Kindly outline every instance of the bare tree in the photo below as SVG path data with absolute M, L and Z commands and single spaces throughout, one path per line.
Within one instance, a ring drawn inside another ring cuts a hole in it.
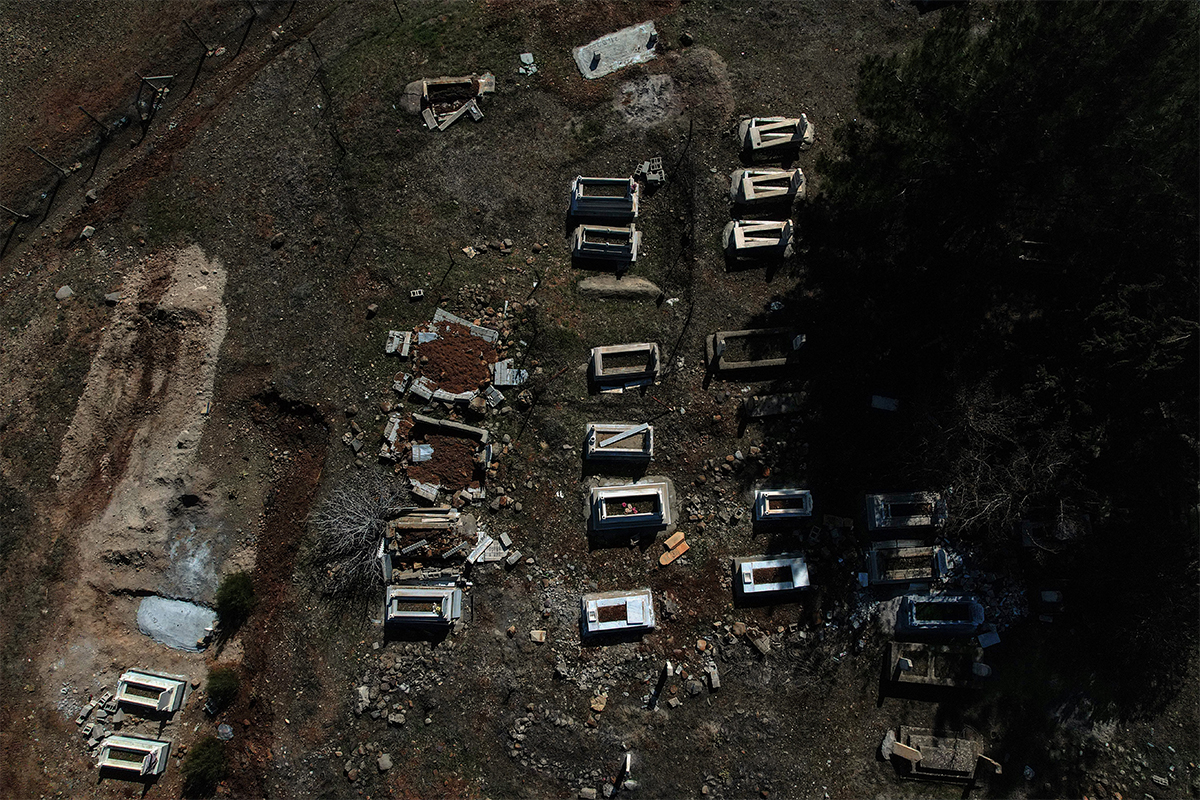
M 407 500 L 407 491 L 397 486 L 389 486 L 378 472 L 371 471 L 352 475 L 328 497 L 310 519 L 316 535 L 311 553 L 314 565 L 323 571 L 325 590 L 333 595 L 354 595 L 377 590 L 382 586 L 382 570 L 377 558 L 378 548 L 386 527 L 386 522 Z

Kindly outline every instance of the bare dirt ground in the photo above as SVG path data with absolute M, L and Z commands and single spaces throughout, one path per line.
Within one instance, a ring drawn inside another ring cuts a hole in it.
M 200 681 L 214 662 L 236 665 L 244 677 L 238 702 L 214 720 L 202 713 L 202 690 L 167 729 L 178 754 L 221 721 L 234 726 L 223 796 L 570 796 L 613 780 L 624 753 L 634 755 L 631 796 L 814 797 L 961 796 L 961 789 L 902 783 L 875 755 L 884 730 L 902 723 L 976 729 L 1006 772 L 981 790 L 995 796 L 1198 796 L 1195 659 L 1150 711 L 1114 713 L 1050 647 L 1090 628 L 1083 617 L 1057 630 L 1018 620 L 993 660 L 998 678 L 982 695 L 937 702 L 880 697 L 879 672 L 886 644 L 872 600 L 855 589 L 859 542 L 824 534 L 809 547 L 815 590 L 795 605 L 734 608 L 728 558 L 796 544 L 792 531 L 754 533 L 746 515 L 752 482 L 765 478 L 818 488 L 818 512 L 854 516 L 863 485 L 830 487 L 812 464 L 838 465 L 839 453 L 808 453 L 804 419 L 739 425 L 736 404 L 750 391 L 803 389 L 799 383 L 713 381 L 702 366 L 703 337 L 714 330 L 794 323 L 792 299 L 819 297 L 802 266 L 729 272 L 719 251 L 730 171 L 740 165 L 732 129 L 742 115 L 804 111 L 818 126 L 817 148 L 800 156 L 812 196 L 821 190 L 816 161 L 837 126 L 850 118 L 860 58 L 909 46 L 938 18 L 894 3 L 695 3 L 258 3 L 257 16 L 235 3 L 4 4 L 0 9 L 7 70 L 0 71 L 0 140 L 3 204 L 23 213 L 0 260 L 0 552 L 3 556 L 1 783 L 5 796 L 130 796 L 140 785 L 98 778 L 73 716 L 129 666 L 153 667 Z M 373 444 L 397 366 L 383 355 L 385 334 L 431 320 L 434 303 L 464 317 L 505 322 L 505 342 L 531 372 L 535 405 L 492 412 L 482 424 L 510 440 L 488 494 L 516 500 L 502 511 L 477 510 L 489 532 L 508 531 L 531 563 L 474 572 L 465 629 L 440 641 L 383 640 L 378 599 L 336 600 L 319 594 L 319 567 L 305 561 L 309 511 L 350 470 L 384 469 L 341 445 L 350 404 Z M 659 570 L 660 543 L 588 547 L 579 446 L 586 420 L 653 420 L 657 471 L 675 480 L 691 552 Z M 663 301 L 582 299 L 563 218 L 572 176 L 630 173 L 641 159 L 663 155 L 670 182 L 643 203 L 644 252 L 635 271 L 663 289 Z M 137 632 L 136 605 L 148 593 L 208 602 L 221 574 L 252 570 L 260 604 L 235 640 L 200 655 L 171 651 Z M 397 107 L 404 85 L 417 78 L 490 70 L 498 77 L 481 119 L 432 134 Z M 637 586 L 654 589 L 661 626 L 639 642 L 588 648 L 578 638 L 579 593 Z M 590 394 L 584 365 L 590 346 L 656 340 L 664 350 L 664 379 L 644 393 Z M 569 48 L 652 17 L 664 42 L 658 59 L 593 82 L 579 78 Z M 135 117 L 136 72 L 179 76 L 143 136 Z M 674 681 L 655 709 L 645 701 L 666 658 L 694 677 L 715 664 L 721 690 Z M 176 758 L 145 796 L 177 796 L 181 785 Z M 76 104 L 119 126 L 103 148 Z M 22 147 L 26 141 L 60 165 L 81 165 L 62 180 Z M 187 93 L 201 50 L 183 20 L 215 47 Z M 764 656 L 738 630 L 753 625 L 772 643 Z M 524 51 L 535 53 L 537 74 L 518 74 Z M 508 256 L 490 245 L 506 237 L 516 244 Z M 462 246 L 490 246 L 469 260 Z

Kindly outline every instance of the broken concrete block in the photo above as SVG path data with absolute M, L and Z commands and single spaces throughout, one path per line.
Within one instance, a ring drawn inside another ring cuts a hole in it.
M 718 670 L 715 665 L 709 667 L 707 672 L 709 677 L 710 689 L 715 692 L 719 690 L 721 685 Z
M 760 654 L 765 655 L 769 653 L 771 648 L 769 638 L 764 635 L 760 636 L 750 638 L 751 643 Z
M 544 630 L 532 630 L 530 633 L 530 637 L 531 641 L 540 644 L 546 641 L 547 632 Z
M 62 301 L 68 299 L 74 295 L 72 288 L 68 285 L 64 285 L 58 289 L 55 295 L 55 300 Z

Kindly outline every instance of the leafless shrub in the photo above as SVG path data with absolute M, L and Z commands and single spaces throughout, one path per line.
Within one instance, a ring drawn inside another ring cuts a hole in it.
M 377 557 L 379 544 L 385 531 L 386 521 L 394 511 L 405 504 L 407 491 L 397 486 L 389 486 L 377 472 L 355 474 L 333 491 L 310 519 L 316 535 L 311 554 L 314 565 L 323 572 L 325 591 L 333 595 L 353 595 L 379 590 L 382 585 L 382 571 Z

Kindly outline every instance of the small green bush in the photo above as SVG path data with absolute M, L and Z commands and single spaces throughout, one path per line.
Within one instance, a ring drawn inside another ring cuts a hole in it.
M 227 768 L 226 755 L 222 744 L 216 737 L 208 736 L 195 744 L 188 752 L 181 765 L 184 795 L 188 797 L 198 797 L 209 796 L 214 793 L 218 783 L 225 777 Z
M 235 669 L 228 667 L 219 667 L 210 671 L 207 679 L 206 690 L 208 697 L 217 712 L 229 706 L 237 697 L 240 686 L 240 675 Z
M 223 633 L 227 635 L 241 625 L 253 610 L 256 601 L 252 578 L 247 572 L 236 572 L 225 576 L 217 590 L 215 598 L 215 608 Z

